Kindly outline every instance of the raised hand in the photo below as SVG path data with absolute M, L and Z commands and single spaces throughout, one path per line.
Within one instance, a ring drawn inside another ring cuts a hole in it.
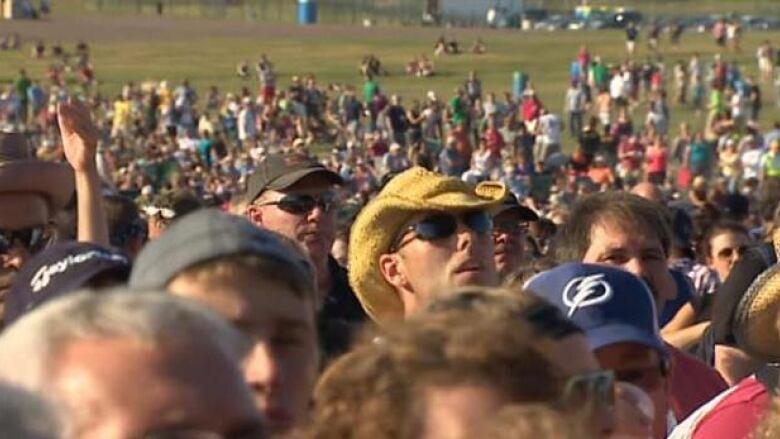
M 88 172 L 96 169 L 95 161 L 98 137 L 98 129 L 92 121 L 89 109 L 79 99 L 69 98 L 66 102 L 60 103 L 57 109 L 58 119 L 64 152 L 67 160 L 76 172 Z

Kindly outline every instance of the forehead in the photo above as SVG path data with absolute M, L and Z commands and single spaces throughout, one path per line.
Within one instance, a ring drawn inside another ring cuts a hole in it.
M 269 330 L 279 328 L 292 330 L 297 329 L 315 330 L 314 301 L 304 297 L 283 281 L 239 270 L 239 271 L 204 279 L 196 279 L 186 276 L 179 276 L 169 284 L 168 289 L 175 294 L 196 300 L 214 310 L 245 332 L 268 334 Z
M 56 359 L 52 380 L 53 390 L 72 412 L 78 425 L 100 429 L 100 424 L 114 424 L 123 434 L 119 437 L 131 437 L 147 431 L 175 427 L 211 430 L 220 430 L 222 425 L 257 417 L 237 365 L 220 349 L 207 343 L 190 343 L 186 346 L 155 346 L 128 338 L 89 338 L 72 342 L 62 350 Z
M 590 238 L 590 245 L 588 251 L 621 249 L 626 250 L 642 250 L 651 249 L 664 251 L 663 245 L 659 237 L 655 234 L 649 231 L 638 229 L 638 224 L 632 227 L 619 221 L 608 219 L 597 222 L 591 229 Z

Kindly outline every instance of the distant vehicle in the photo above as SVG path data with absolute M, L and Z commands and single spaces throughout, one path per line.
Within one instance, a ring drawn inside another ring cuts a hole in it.
M 747 15 L 742 16 L 740 20 L 745 28 L 753 30 L 771 30 L 780 28 L 780 20 L 774 18 L 768 17 L 762 17 Z
M 640 12 L 631 10 L 626 10 L 622 11 L 615 12 L 611 17 L 611 27 L 625 28 L 628 24 L 632 22 L 636 24 L 640 24 L 643 20 L 643 16 Z
M 546 9 L 540 8 L 525 8 L 521 14 L 521 20 L 529 20 L 533 22 L 537 22 L 545 20 L 549 18 L 549 13 Z
M 533 27 L 534 30 L 555 31 L 569 29 L 570 24 L 573 22 L 572 18 L 568 16 L 559 14 L 555 14 L 550 16 L 544 20 L 536 22 Z

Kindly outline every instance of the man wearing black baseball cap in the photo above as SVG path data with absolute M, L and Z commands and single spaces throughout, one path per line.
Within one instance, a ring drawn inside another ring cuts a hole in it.
M 508 193 L 502 205 L 493 218 L 494 259 L 497 270 L 502 280 L 517 271 L 525 260 L 525 242 L 529 223 L 539 219 L 538 215 L 531 209 L 519 203 L 514 194 Z
M 265 158 L 248 180 L 245 201 L 247 205 L 245 214 L 254 224 L 281 234 L 301 244 L 307 252 L 315 267 L 320 305 L 318 318 L 321 340 L 326 354 L 331 355 L 345 351 L 353 328 L 365 319 L 365 315 L 349 284 L 346 271 L 329 255 L 336 233 L 336 193 L 334 187 L 343 184 L 341 177 L 314 160 L 293 156 L 271 154 Z

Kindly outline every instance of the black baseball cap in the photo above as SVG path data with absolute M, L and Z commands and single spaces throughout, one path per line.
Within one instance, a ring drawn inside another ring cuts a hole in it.
M 246 201 L 251 203 L 266 190 L 282 190 L 291 186 L 307 176 L 318 173 L 326 178 L 333 184 L 339 185 L 343 184 L 343 179 L 336 173 L 330 170 L 315 160 L 294 155 L 268 154 L 261 162 L 253 174 L 249 177 L 247 182 Z
M 131 268 L 131 260 L 125 255 L 112 249 L 89 243 L 71 241 L 51 246 L 38 253 L 23 266 L 7 295 L 4 319 L 7 325 L 44 302 L 74 291 L 92 286 L 91 284 L 104 276 L 110 276 L 110 283 L 123 283 L 128 279 Z
M 512 210 L 517 213 L 521 221 L 526 221 L 530 222 L 539 220 L 538 214 L 531 209 L 519 203 L 519 202 L 516 196 L 510 192 L 508 192 L 496 215 Z

